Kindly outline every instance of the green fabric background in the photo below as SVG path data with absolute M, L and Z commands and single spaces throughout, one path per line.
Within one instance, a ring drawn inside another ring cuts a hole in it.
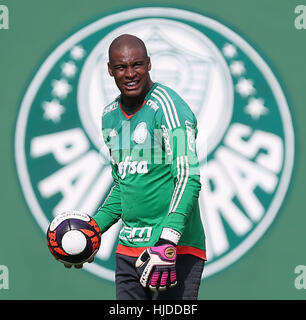
M 45 240 L 39 227 L 29 211 L 19 186 L 14 159 L 14 133 L 17 115 L 22 97 L 37 68 L 49 53 L 64 39 L 82 26 L 102 15 L 125 9 L 152 5 L 152 1 L 129 0 L 129 5 L 123 0 L 104 1 L 98 0 L 70 0 L 36 1 L 4 0 L 0 3 L 8 6 L 10 15 L 9 30 L 0 30 L 0 135 L 1 139 L 0 164 L 1 173 L 0 264 L 9 267 L 9 290 L 0 290 L 0 300 L 5 299 L 115 299 L 115 286 L 110 282 L 99 278 L 85 271 L 64 269 L 62 265 L 50 263 L 50 254 L 46 248 Z M 305 61 L 306 39 L 306 30 L 297 30 L 294 25 L 295 16 L 294 9 L 302 1 L 250 0 L 194 0 L 186 2 L 182 0 L 162 1 L 154 0 L 154 5 L 166 6 L 187 9 L 213 17 L 236 31 L 250 42 L 266 60 L 274 72 L 278 76 L 287 96 L 291 110 L 296 138 L 296 151 L 295 166 L 290 186 L 285 200 L 273 224 L 258 243 L 240 260 L 224 271 L 202 282 L 199 299 L 306 299 L 306 290 L 297 290 L 294 285 L 296 265 L 306 265 L 305 242 L 306 213 L 304 204 L 305 198 L 306 158 L 305 148 L 306 128 L 304 124 L 306 117 L 305 103 L 306 99 L 305 83 L 306 67 Z

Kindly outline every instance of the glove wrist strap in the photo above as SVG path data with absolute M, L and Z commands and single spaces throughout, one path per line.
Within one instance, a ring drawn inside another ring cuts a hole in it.
M 177 245 L 181 236 L 181 234 L 177 231 L 173 229 L 164 227 L 162 230 L 162 234 L 161 232 L 160 240 L 167 240 L 169 242 L 174 243 L 172 244 Z

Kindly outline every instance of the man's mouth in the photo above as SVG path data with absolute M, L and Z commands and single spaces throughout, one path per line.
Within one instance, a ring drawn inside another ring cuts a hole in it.
M 138 88 L 140 81 L 141 80 L 134 81 L 136 80 L 132 81 L 131 81 L 124 83 L 125 88 L 128 90 L 134 90 Z

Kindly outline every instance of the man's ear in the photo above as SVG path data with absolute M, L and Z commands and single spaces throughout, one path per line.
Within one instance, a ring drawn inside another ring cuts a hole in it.
M 151 65 L 151 61 L 149 56 L 147 59 L 148 69 L 148 71 L 150 71 L 152 66 Z
M 108 64 L 108 71 L 111 77 L 112 76 L 113 77 L 114 76 L 113 73 L 112 69 L 109 62 L 108 62 L 107 66 Z

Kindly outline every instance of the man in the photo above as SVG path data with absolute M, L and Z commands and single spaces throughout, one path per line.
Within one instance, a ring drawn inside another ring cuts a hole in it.
M 153 82 L 150 77 L 151 62 L 144 44 L 139 38 L 125 34 L 115 39 L 110 46 L 108 69 L 121 93 L 115 100 L 105 108 L 102 118 L 102 128 L 104 140 L 110 151 L 114 183 L 106 199 L 94 217 L 103 233 L 121 218 L 122 228 L 119 235 L 119 242 L 116 252 L 116 299 L 197 299 L 202 274 L 206 258 L 205 247 L 205 237 L 200 216 L 198 201 L 199 192 L 201 187 L 198 162 L 195 148 L 196 118 L 186 103 L 171 89 L 161 84 Z

